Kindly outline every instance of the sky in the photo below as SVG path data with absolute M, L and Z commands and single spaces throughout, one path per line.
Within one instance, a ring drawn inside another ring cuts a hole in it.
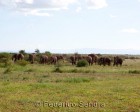
M 76 52 L 89 53 L 94 52 L 94 49 L 96 49 L 95 53 L 96 52 L 102 53 L 103 49 L 107 53 L 121 53 L 140 54 L 140 0 L 0 0 L 0 51 L 13 51 L 17 52 L 20 50 L 24 50 L 28 52 L 33 52 L 38 49 L 42 52 L 46 51 L 59 52 Z

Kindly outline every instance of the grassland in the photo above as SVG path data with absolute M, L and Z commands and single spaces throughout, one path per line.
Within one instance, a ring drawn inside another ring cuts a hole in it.
M 96 65 L 85 67 L 80 67 L 80 68 L 73 66 L 68 63 L 61 64 L 61 66 L 48 65 L 32 64 L 34 65 L 29 64 L 26 66 L 20 66 L 16 64 L 12 64 L 9 68 L 9 66 L 6 67 L 1 64 L 0 67 L 0 112 L 140 112 L 140 60 L 138 59 L 132 60 L 128 59 L 124 62 L 122 67 L 105 66 L 100 66 Z

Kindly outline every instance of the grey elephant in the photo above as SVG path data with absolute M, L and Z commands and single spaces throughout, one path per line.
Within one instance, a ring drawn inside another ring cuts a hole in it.
M 57 61 L 62 60 L 64 63 L 64 57 L 61 55 L 57 55 L 59 56 L 55 56 L 57 57 Z
M 58 60 L 57 56 L 51 56 L 50 59 L 49 59 L 51 64 L 56 64 Z
M 72 65 L 76 65 L 76 56 L 70 56 L 70 60 L 72 64 Z
M 19 54 L 15 53 L 17 54 L 13 54 L 12 59 L 15 63 L 17 60 L 23 60 L 24 59 L 24 55 L 20 53 Z
M 90 64 L 88 65 L 91 65 L 93 64 L 92 57 L 91 56 L 83 56 L 82 58 L 86 60 L 88 60 L 86 61 Z
M 48 56 L 44 55 L 41 55 L 40 58 L 40 63 L 43 64 L 47 64 L 48 60 Z
M 107 57 L 100 57 L 98 60 L 98 64 L 101 65 L 105 65 L 103 66 L 107 65 L 110 66 L 111 64 L 111 59 Z
M 121 66 L 123 62 L 123 59 L 117 56 L 115 57 L 114 58 L 114 62 L 113 66 L 117 66 L 120 65 Z
M 98 56 L 95 54 L 90 54 L 87 56 L 91 56 L 92 58 L 92 63 L 93 63 L 97 64 L 98 60 Z
M 29 60 L 31 64 L 33 64 L 36 57 L 36 54 L 34 53 L 30 54 L 29 55 Z

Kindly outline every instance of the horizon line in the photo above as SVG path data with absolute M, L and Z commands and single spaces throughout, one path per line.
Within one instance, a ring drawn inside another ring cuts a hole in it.
M 68 54 L 78 53 L 83 54 L 88 54 L 92 53 L 99 54 L 125 54 L 140 55 L 140 49 L 129 49 L 131 48 L 127 49 L 113 49 L 103 48 L 105 49 L 99 48 L 83 48 L 69 49 L 48 49 L 48 50 L 36 48 L 41 52 L 39 53 L 45 53 L 43 52 L 48 51 L 52 53 Z M 28 49 L 23 49 L 17 50 L 17 49 L 15 50 L 0 50 L 0 52 L 5 52 L 16 53 L 20 51 L 21 50 L 25 50 L 25 52 L 30 53 L 36 52 L 34 51 L 37 49 L 32 50 L 30 49 L 26 50 Z

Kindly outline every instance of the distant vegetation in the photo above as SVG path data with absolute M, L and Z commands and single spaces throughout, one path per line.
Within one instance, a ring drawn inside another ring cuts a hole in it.
M 84 67 L 88 66 L 88 62 L 85 60 L 81 60 L 77 62 L 77 67 Z

